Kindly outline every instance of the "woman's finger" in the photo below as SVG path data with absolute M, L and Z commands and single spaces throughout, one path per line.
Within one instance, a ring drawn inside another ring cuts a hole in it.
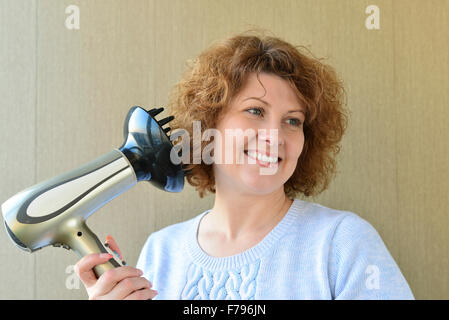
M 158 293 L 157 291 L 150 289 L 143 289 L 135 291 L 133 293 L 124 298 L 124 300 L 146 300 L 153 299 Z
M 74 267 L 75 272 L 83 283 L 87 289 L 88 288 L 96 284 L 97 278 L 93 270 L 96 265 L 102 264 L 108 261 L 112 256 L 112 255 L 105 253 L 101 254 L 95 253 L 93 254 L 89 254 L 85 256 L 78 261 Z
M 114 300 L 119 299 L 123 299 L 131 294 L 136 291 L 143 289 L 150 289 L 151 285 L 148 280 L 142 277 L 129 277 L 122 280 L 114 287 L 112 291 L 107 294 L 104 298 L 106 299 L 110 299 Z
M 123 257 L 121 252 L 116 242 L 112 236 L 111 235 L 107 235 L 106 238 L 106 242 L 111 249 L 116 252 L 119 256 L 120 260 L 123 260 Z
M 107 271 L 100 276 L 96 285 L 96 290 L 95 294 L 98 296 L 103 296 L 107 294 L 113 290 L 117 290 L 114 287 L 123 280 L 127 278 L 140 277 L 142 274 L 141 270 L 134 268 L 130 266 L 125 266 L 123 267 L 115 268 Z

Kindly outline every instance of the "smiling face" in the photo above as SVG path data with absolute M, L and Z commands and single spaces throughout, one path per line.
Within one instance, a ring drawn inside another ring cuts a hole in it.
M 301 105 L 293 89 L 287 81 L 275 75 L 264 73 L 259 74 L 260 83 L 255 73 L 250 73 L 241 91 L 233 99 L 218 122 L 216 128 L 224 139 L 233 140 L 232 147 L 223 142 L 221 148 L 217 146 L 215 151 L 216 161 L 213 165 L 217 192 L 222 188 L 231 188 L 240 192 L 262 195 L 278 191 L 291 176 L 295 169 L 304 145 L 304 139 L 303 124 L 305 120 L 305 110 Z M 225 163 L 225 159 L 231 154 L 232 160 L 230 164 Z M 233 135 L 237 131 L 250 133 L 246 135 Z M 238 147 L 241 138 L 242 148 Z M 223 159 L 220 163 L 217 159 Z M 228 132 L 232 132 L 231 137 Z

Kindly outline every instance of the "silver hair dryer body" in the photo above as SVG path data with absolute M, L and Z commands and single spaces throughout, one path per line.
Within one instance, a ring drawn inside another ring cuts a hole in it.
M 87 218 L 98 209 L 122 193 L 133 187 L 140 181 L 148 181 L 158 188 L 170 192 L 181 192 L 184 185 L 184 175 L 181 164 L 174 165 L 169 157 L 173 146 L 167 134 L 170 128 L 162 129 L 163 125 L 172 120 L 173 116 L 157 121 L 153 118 L 164 110 L 162 108 L 146 111 L 139 107 L 131 107 L 125 121 L 124 131 L 125 141 L 122 146 L 76 169 L 37 184 L 18 193 L 3 203 L 1 207 L 7 232 L 13 243 L 22 250 L 32 252 L 50 245 L 74 250 L 81 257 L 91 253 L 105 253 L 110 251 L 86 225 Z M 94 271 L 98 277 L 107 270 L 123 265 L 121 261 L 113 257 L 106 263 L 95 267 Z

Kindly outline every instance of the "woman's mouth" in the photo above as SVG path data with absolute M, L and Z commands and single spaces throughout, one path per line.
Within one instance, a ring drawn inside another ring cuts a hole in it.
M 275 167 L 283 160 L 279 157 L 272 157 L 262 153 L 255 151 L 251 151 L 245 150 L 244 152 L 247 157 L 252 159 L 256 161 L 256 163 L 263 167 Z

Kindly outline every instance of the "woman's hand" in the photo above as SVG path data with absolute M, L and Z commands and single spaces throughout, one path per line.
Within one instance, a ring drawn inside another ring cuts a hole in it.
M 104 253 L 102 254 L 89 254 L 80 259 L 74 268 L 76 273 L 84 285 L 88 294 L 90 300 L 102 299 L 109 300 L 123 299 L 128 300 L 145 300 L 152 299 L 157 295 L 156 291 L 151 289 L 152 285 L 146 278 L 142 277 L 142 271 L 130 266 L 125 266 L 112 269 L 105 272 L 97 279 L 93 270 L 95 266 L 107 262 L 113 255 Z M 110 248 L 118 253 L 122 259 L 121 252 L 112 236 L 107 236 L 106 241 Z

